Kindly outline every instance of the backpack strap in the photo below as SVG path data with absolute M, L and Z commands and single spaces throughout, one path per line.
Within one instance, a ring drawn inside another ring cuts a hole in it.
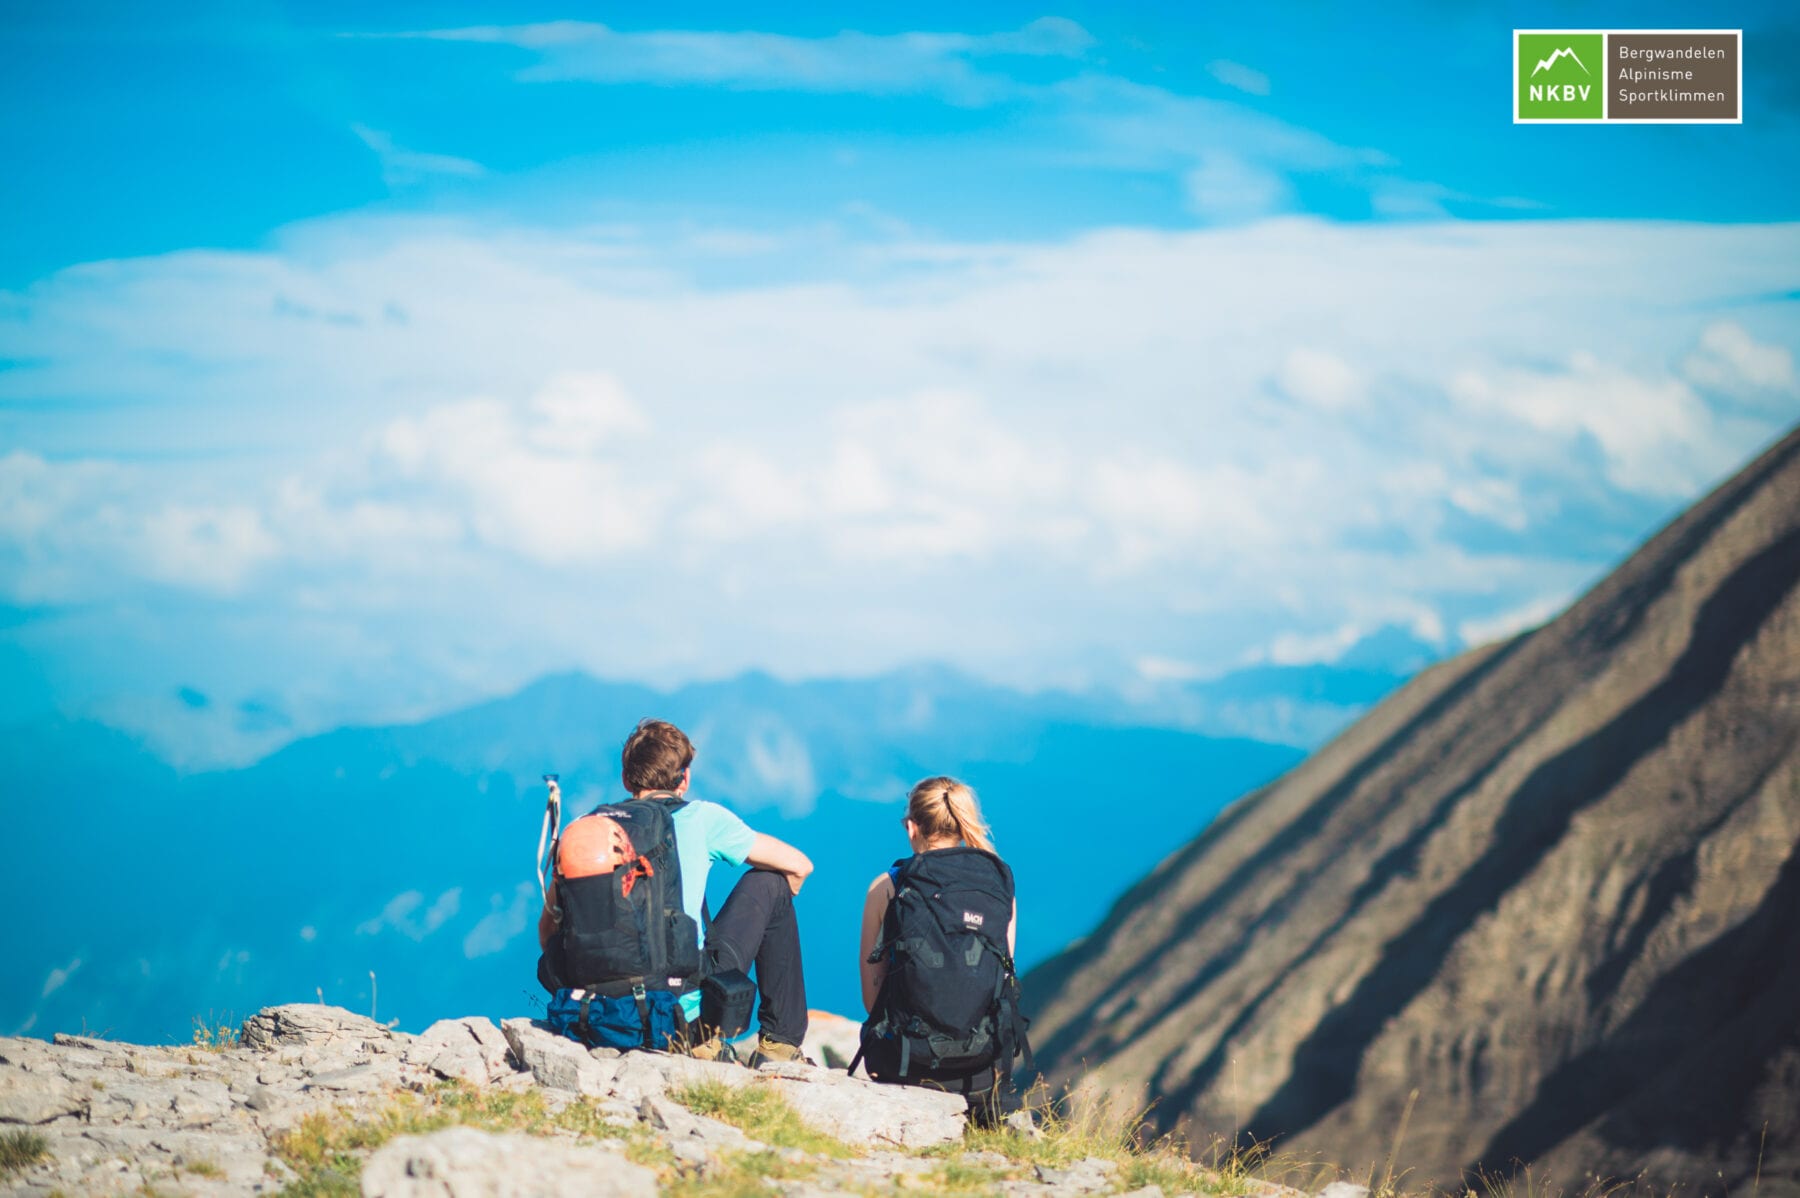
M 631 993 L 635 1002 L 643 1032 L 643 1048 L 648 1051 L 653 1049 L 651 1022 L 648 1005 L 646 987 L 641 983 L 633 985 Z
M 648 792 L 644 797 L 662 805 L 672 815 L 689 805 L 691 801 L 671 791 Z M 701 908 L 701 920 L 703 936 L 709 936 L 712 920 L 709 900 L 703 896 Z
M 897 861 L 887 872 L 894 889 L 888 908 L 883 915 L 883 932 L 867 958 L 869 964 L 878 964 L 891 953 L 898 939 L 886 931 L 894 921 L 894 907 L 898 896 L 902 869 L 907 859 Z M 884 974 L 870 1011 L 868 1022 L 872 1023 L 879 1019 L 886 1021 L 887 1002 L 894 975 L 893 969 L 889 968 Z M 866 1056 L 866 1043 L 859 1041 L 859 1047 L 846 1072 L 853 1075 Z

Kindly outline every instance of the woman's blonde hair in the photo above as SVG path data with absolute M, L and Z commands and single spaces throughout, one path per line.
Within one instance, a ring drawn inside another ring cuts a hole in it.
M 990 852 L 994 851 L 989 827 L 983 819 L 975 793 L 970 787 L 953 778 L 940 776 L 926 779 L 916 784 L 909 794 L 908 815 L 927 841 L 953 836 L 971 847 Z

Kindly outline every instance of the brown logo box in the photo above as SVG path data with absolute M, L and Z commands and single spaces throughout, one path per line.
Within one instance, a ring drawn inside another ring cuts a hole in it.
M 1607 120 L 1700 121 L 1741 120 L 1741 35 L 1736 33 L 1612 32 L 1606 37 L 1606 116 Z

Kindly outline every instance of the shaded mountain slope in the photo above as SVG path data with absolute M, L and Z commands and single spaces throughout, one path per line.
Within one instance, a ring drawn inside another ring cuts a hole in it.
M 1026 977 L 1043 1062 L 1065 1081 L 1090 1064 L 1087 1085 L 1150 1092 L 1160 1124 L 1204 1133 L 1240 1131 L 1355 1166 L 1384 1158 L 1403 1119 L 1414 1178 L 1453 1181 L 1459 1169 L 1532 1160 L 1570 1182 L 1591 1170 L 1702 1189 L 1751 1183 L 1762 1149 L 1761 1186 L 1773 1193 L 1800 1189 L 1800 435 L 1796 431 L 1675 521 L 1549 626 L 1430 668 L 1287 776 L 1245 798 L 1131 890 L 1092 935 Z

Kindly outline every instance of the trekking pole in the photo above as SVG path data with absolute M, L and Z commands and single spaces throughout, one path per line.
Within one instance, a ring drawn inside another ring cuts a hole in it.
M 545 851 L 548 844 L 554 854 L 554 844 L 560 833 L 560 797 L 559 774 L 547 773 L 542 776 L 547 789 L 547 800 L 536 857 L 536 869 L 542 895 L 547 903 L 547 886 L 545 868 Z

